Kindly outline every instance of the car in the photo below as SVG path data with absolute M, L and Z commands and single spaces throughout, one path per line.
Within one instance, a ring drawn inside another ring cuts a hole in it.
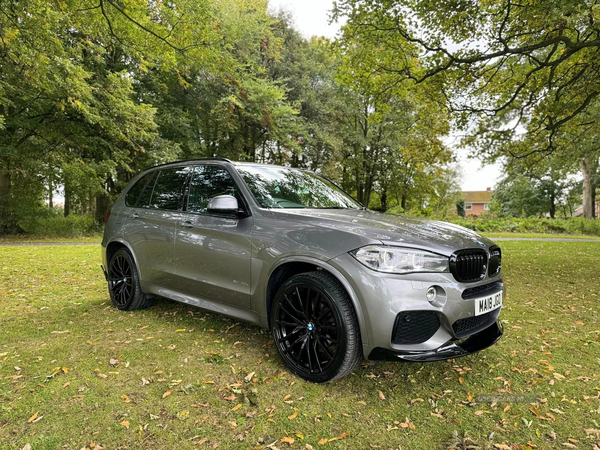
M 311 382 L 328 382 L 350 374 L 364 359 L 424 362 L 460 357 L 479 351 L 495 343 L 503 335 L 499 316 L 506 293 L 501 274 L 501 250 L 495 243 L 471 230 L 444 222 L 369 211 L 334 183 L 308 170 L 211 158 L 170 163 L 147 169 L 133 178 L 109 210 L 102 242 L 102 265 L 113 305 L 120 310 L 131 311 L 148 307 L 154 297 L 163 297 L 270 329 L 280 357 L 293 373 Z

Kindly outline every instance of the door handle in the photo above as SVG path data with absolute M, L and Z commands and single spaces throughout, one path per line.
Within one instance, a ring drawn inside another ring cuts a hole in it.
M 184 228 L 192 228 L 193 226 L 192 222 L 190 221 L 185 221 L 180 223 L 180 226 Z
M 138 219 L 139 216 L 138 213 L 134 213 L 131 215 L 131 219 Z

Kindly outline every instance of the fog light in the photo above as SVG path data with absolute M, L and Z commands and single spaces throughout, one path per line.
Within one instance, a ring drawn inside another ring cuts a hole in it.
M 429 302 L 432 303 L 435 301 L 437 293 L 436 289 L 433 286 L 429 288 L 426 293 L 426 297 Z

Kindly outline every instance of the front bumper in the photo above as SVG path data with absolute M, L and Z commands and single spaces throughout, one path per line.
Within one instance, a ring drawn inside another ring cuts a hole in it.
M 329 261 L 348 280 L 360 304 L 357 308 L 363 344 L 363 353 L 366 358 L 373 359 L 378 355 L 388 354 L 393 356 L 393 360 L 432 360 L 453 358 L 479 350 L 493 344 L 501 334 L 494 338 L 494 329 L 500 329 L 496 323 L 501 310 L 496 310 L 476 317 L 475 300 L 479 297 L 503 290 L 506 299 L 505 287 L 500 274 L 474 283 L 458 283 L 450 273 L 419 273 L 403 275 L 392 275 L 374 271 L 362 265 L 350 255 L 344 254 Z M 427 334 L 423 339 L 396 339 L 393 332 L 398 328 L 396 320 L 407 320 L 406 314 L 414 315 L 409 320 L 417 334 Z M 440 322 L 428 329 L 434 333 L 428 335 L 424 330 L 431 322 L 412 321 L 421 313 L 430 317 L 434 314 Z M 429 302 L 426 297 L 427 288 L 434 285 L 438 291 L 438 296 L 433 302 Z M 474 289 L 487 287 L 493 290 L 462 296 L 466 289 L 470 288 Z M 476 344 L 479 338 L 467 339 L 475 336 L 485 337 L 486 344 Z M 485 323 L 476 319 L 481 318 Z
M 456 358 L 469 355 L 484 349 L 492 345 L 500 339 L 503 334 L 503 326 L 498 319 L 493 325 L 461 341 L 450 341 L 437 349 L 426 351 L 406 351 L 387 349 L 379 347 L 373 349 L 368 357 L 369 360 L 382 361 L 429 362 Z

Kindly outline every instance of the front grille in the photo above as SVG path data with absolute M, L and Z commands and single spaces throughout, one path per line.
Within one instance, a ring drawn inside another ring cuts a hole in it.
M 499 310 L 495 310 L 479 316 L 475 316 L 457 320 L 452 326 L 455 334 L 457 338 L 465 337 L 476 333 L 488 327 L 492 322 L 496 320 Z
M 395 323 L 392 338 L 392 344 L 417 344 L 422 343 L 430 339 L 440 327 L 440 322 L 436 313 L 431 311 L 411 311 L 398 314 Z
M 473 282 L 481 280 L 485 275 L 487 267 L 487 253 L 481 249 L 474 249 L 472 250 L 463 250 L 455 252 L 450 259 L 450 270 L 456 280 L 460 282 Z
M 496 246 L 490 248 L 490 255 L 488 271 L 488 276 L 491 277 L 496 276 L 500 272 L 501 268 L 501 249 Z
M 462 299 L 470 299 L 484 296 L 489 293 L 495 292 L 502 289 L 502 281 L 497 281 L 495 282 L 465 289 L 462 294 Z

